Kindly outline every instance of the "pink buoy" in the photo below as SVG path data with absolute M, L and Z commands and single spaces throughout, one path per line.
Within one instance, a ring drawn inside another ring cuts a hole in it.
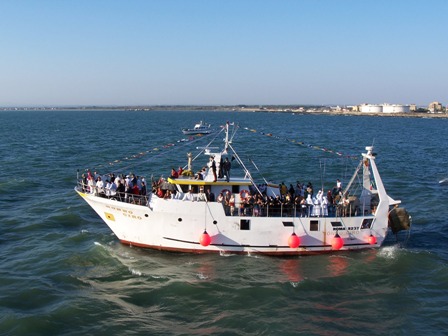
M 340 237 L 338 233 L 335 233 L 337 234 L 333 237 L 331 245 L 334 250 L 339 250 L 343 247 L 344 243 L 342 238 Z
M 294 233 L 292 233 L 288 240 L 288 243 L 291 248 L 297 248 L 300 244 L 300 237 L 299 237 Z
M 205 229 L 204 231 L 201 235 L 199 241 L 202 246 L 206 246 L 210 245 L 211 241 L 211 237 L 210 236 Z
M 371 234 L 368 238 L 368 243 L 371 245 L 373 245 L 377 243 L 377 241 L 376 237 Z

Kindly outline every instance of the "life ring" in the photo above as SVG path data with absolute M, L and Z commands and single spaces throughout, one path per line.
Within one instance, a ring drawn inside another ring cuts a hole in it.
M 224 197 L 227 193 L 228 191 L 230 195 L 230 192 L 231 194 L 230 190 L 226 189 L 222 189 L 224 190 L 221 190 L 221 192 L 223 195 Z
M 250 194 L 248 190 L 241 190 L 239 194 L 240 195 L 240 199 L 243 200 L 245 200 Z M 242 195 L 244 194 L 245 196 Z

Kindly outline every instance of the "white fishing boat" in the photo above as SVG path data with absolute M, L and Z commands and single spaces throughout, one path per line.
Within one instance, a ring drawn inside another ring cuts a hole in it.
M 198 122 L 200 123 L 195 124 L 193 128 L 184 128 L 182 129 L 182 133 L 188 135 L 205 134 L 209 134 L 213 132 L 213 130 L 211 127 L 211 125 L 202 121 Z
M 282 255 L 301 255 L 361 250 L 380 247 L 388 234 L 410 229 L 411 219 L 407 211 L 399 206 L 401 202 L 390 197 L 386 190 L 377 167 L 373 147 L 367 147 L 352 177 L 345 188 L 336 191 L 331 202 L 322 191 L 305 191 L 288 200 L 279 184 L 256 182 L 232 145 L 238 126 L 227 123 L 215 138 L 224 139 L 221 147 L 211 147 L 211 143 L 200 150 L 200 156 L 193 156 L 188 152 L 183 173 L 173 172 L 171 177 L 154 182 L 149 193 L 139 191 L 138 186 L 144 185 L 144 180 L 129 177 L 129 187 L 133 186 L 136 192 L 129 190 L 119 192 L 116 188 L 108 189 L 93 182 L 93 176 L 80 180 L 75 190 L 95 211 L 110 228 L 121 243 L 138 247 L 169 251 L 196 253 L 220 253 Z M 204 155 L 208 164 L 202 172 L 203 176 L 193 174 L 193 162 L 204 162 Z M 232 176 L 228 171 L 228 162 L 241 168 L 242 176 Z
M 439 183 L 441 185 L 448 185 L 448 178 L 444 178 L 440 180 Z

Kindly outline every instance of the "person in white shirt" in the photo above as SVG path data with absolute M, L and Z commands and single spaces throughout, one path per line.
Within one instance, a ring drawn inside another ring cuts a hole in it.
M 321 215 L 324 216 L 328 216 L 328 201 L 326 196 L 325 195 L 322 199 L 321 206 Z
M 104 186 L 105 186 L 103 181 L 101 177 L 99 176 L 97 177 L 96 186 L 97 194 L 101 196 L 102 194 L 104 197 L 105 193 Z
M 199 201 L 207 201 L 207 198 L 204 192 L 204 191 L 203 187 L 200 187 L 200 188 L 197 199 Z
M 96 193 L 95 182 L 92 176 L 88 176 L 88 180 L 87 182 L 89 190 L 91 194 L 95 194 Z
M 336 187 L 340 193 L 341 190 L 342 192 L 342 183 L 338 178 L 336 181 Z
M 192 192 L 191 188 L 186 194 L 185 192 L 184 198 L 183 196 L 182 201 L 194 201 L 194 197 L 192 193 Z
M 308 214 L 306 215 L 310 216 L 312 213 L 313 208 L 314 204 L 314 203 L 311 197 L 311 193 L 310 195 L 309 193 L 306 199 L 307 209 Z
M 105 188 L 106 194 L 106 196 L 111 197 L 115 196 L 116 194 L 117 185 L 116 185 L 114 181 L 107 183 Z

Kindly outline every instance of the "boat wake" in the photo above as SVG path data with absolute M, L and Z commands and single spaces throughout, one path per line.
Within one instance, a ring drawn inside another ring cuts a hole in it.
M 127 251 L 119 253 L 109 246 L 104 245 L 99 242 L 95 241 L 94 245 L 101 247 L 103 250 L 107 252 L 108 256 L 109 256 L 118 261 L 122 266 L 126 267 L 130 274 L 136 276 L 140 277 L 144 276 L 148 276 L 152 277 L 152 276 L 126 264 L 125 260 L 126 261 L 136 262 L 138 260 L 134 257 L 129 255 Z M 158 277 L 154 277 L 152 278 L 156 278 Z
M 393 245 L 395 246 L 390 246 L 384 247 L 379 250 L 378 256 L 383 258 L 393 260 L 397 258 L 400 250 L 401 250 L 399 246 L 397 245 Z
M 228 257 L 237 256 L 237 254 L 230 253 L 225 251 L 220 251 L 219 255 L 222 257 Z
M 208 280 L 209 278 L 208 276 L 203 274 L 204 273 L 199 273 L 195 275 L 197 276 L 197 278 L 201 280 Z

